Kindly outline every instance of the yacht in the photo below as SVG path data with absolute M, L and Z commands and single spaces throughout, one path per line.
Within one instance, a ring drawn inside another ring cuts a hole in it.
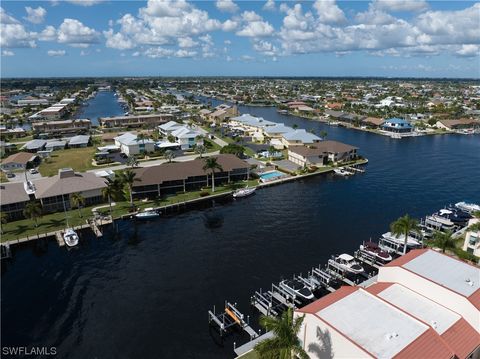
M 253 194 L 255 192 L 256 188 L 254 187 L 252 188 L 244 188 L 237 190 L 233 193 L 233 197 L 235 198 L 239 198 L 246 197 Z
M 138 219 L 151 219 L 159 217 L 161 215 L 153 208 L 145 208 L 143 212 L 138 213 L 134 216 Z
M 450 221 L 454 224 L 456 225 L 465 226 L 470 218 L 471 218 L 471 216 L 459 210 L 456 211 L 451 209 L 441 209 L 437 214 L 438 216 Z
M 285 280 L 281 282 L 280 283 L 280 287 L 281 287 L 289 292 L 294 292 L 297 296 L 302 298 L 308 300 L 314 299 L 314 296 L 310 289 L 305 286 L 304 284 L 297 280 Z
M 449 220 L 437 215 L 430 215 L 432 216 L 427 216 L 425 219 L 425 224 L 426 226 L 435 230 L 453 230 L 454 224 Z
M 473 203 L 469 203 L 465 201 L 463 201 L 455 204 L 455 206 L 461 210 L 466 212 L 471 213 L 478 211 L 480 211 L 480 205 Z
M 336 267 L 348 272 L 355 274 L 359 274 L 363 272 L 364 272 L 364 268 L 360 265 L 357 262 L 354 257 L 348 254 L 342 254 L 334 258 L 333 260 L 331 259 L 330 258 L 329 263 Z
M 405 240 L 404 235 L 397 236 L 392 234 L 391 232 L 385 232 L 379 240 L 378 244 L 379 248 L 389 253 L 395 253 L 401 255 L 403 254 L 403 249 Z M 422 247 L 421 243 L 416 239 L 409 235 L 407 238 L 407 252 L 412 249 L 418 248 Z
M 71 228 L 67 228 L 69 229 L 66 229 L 63 235 L 64 240 L 66 245 L 69 247 L 73 247 L 77 245 L 79 240 L 77 233 Z
M 387 252 L 381 249 L 378 244 L 370 241 L 368 242 L 364 242 L 364 244 L 360 246 L 360 250 L 374 257 L 374 258 L 383 262 L 388 262 L 392 260 L 392 256 Z

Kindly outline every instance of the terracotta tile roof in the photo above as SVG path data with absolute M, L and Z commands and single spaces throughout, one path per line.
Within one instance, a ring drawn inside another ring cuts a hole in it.
M 480 346 L 480 334 L 464 319 L 462 318 L 458 321 L 442 334 L 442 337 L 454 351 L 457 357 L 462 358 L 466 358 L 470 354 L 478 347 Z
M 478 289 L 472 294 L 468 297 L 468 299 L 476 308 L 480 310 L 480 289 Z
M 412 342 L 395 356 L 393 358 L 400 359 L 404 358 L 407 359 L 415 358 L 428 359 L 449 359 L 454 357 L 455 355 L 442 338 L 431 328 L 430 328 Z
M 383 282 L 378 282 L 366 288 L 365 289 L 370 293 L 376 295 L 380 293 L 395 283 Z
M 385 267 L 393 267 L 402 266 L 417 257 L 429 250 L 425 248 L 423 249 L 418 249 L 412 250 L 406 254 L 386 264 Z
M 343 286 L 336 291 L 331 293 L 304 307 L 299 309 L 298 312 L 314 314 L 323 309 L 338 301 L 354 292 L 360 288 L 358 287 Z

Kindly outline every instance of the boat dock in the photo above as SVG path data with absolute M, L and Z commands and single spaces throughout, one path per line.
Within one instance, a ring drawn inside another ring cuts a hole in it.
M 244 315 L 236 308 L 236 304 L 232 304 L 226 301 L 225 302 L 225 306 L 223 311 L 217 314 L 214 306 L 213 311 L 208 311 L 209 324 L 218 327 L 221 337 L 225 333 L 227 333 L 229 329 L 235 326 L 238 326 L 250 336 L 250 341 L 258 337 L 258 333 L 249 325 L 249 318 L 247 315 L 247 320 L 244 319 Z
M 1 244 L 0 249 L 0 259 L 2 260 L 7 259 L 11 257 L 11 250 L 9 245 L 7 244 Z

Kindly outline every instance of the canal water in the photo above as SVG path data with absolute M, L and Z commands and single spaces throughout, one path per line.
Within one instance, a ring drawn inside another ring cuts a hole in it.
M 90 119 L 93 125 L 97 126 L 99 124 L 97 120 L 101 117 L 110 117 L 123 115 L 125 111 L 118 101 L 117 97 L 113 91 L 98 91 L 96 96 L 86 102 L 78 111 L 75 115 L 75 118 L 80 119 Z
M 260 190 L 252 197 L 215 205 L 207 210 L 195 210 L 135 225 L 128 221 L 120 222 L 120 235 L 116 236 L 109 229 L 103 238 L 97 240 L 88 232 L 84 232 L 80 248 L 68 251 L 51 242 L 46 248 L 32 247 L 14 251 L 14 259 L 5 266 L 2 276 L 2 346 L 55 346 L 60 358 L 232 358 L 233 341 L 241 342 L 241 335 L 228 338 L 222 346 L 214 332 L 208 331 L 207 312 L 214 304 L 220 309 L 224 300 L 238 303 L 239 309 L 250 315 L 249 298 L 259 288 L 268 289 L 271 283 L 293 274 L 309 270 L 312 266 L 325 263 L 332 254 L 355 251 L 362 241 L 376 238 L 388 230 L 389 223 L 406 213 L 418 218 L 439 209 L 445 204 L 462 200 L 480 202 L 480 137 L 459 135 L 429 136 L 397 140 L 369 133 L 335 127 L 294 117 L 279 115 L 274 108 L 240 107 L 241 111 L 290 125 L 296 123 L 299 127 L 328 133 L 327 138 L 352 144 L 360 148 L 359 152 L 370 160 L 365 173 L 347 179 L 328 174 Z

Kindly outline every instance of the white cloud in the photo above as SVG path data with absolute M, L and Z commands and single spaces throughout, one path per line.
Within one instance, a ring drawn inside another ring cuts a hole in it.
M 249 62 L 255 60 L 255 58 L 249 55 L 242 55 L 241 58 L 243 61 Z
M 42 7 L 34 8 L 27 6 L 25 8 L 27 15 L 25 18 L 28 21 L 34 24 L 39 24 L 43 22 L 47 13 L 47 11 L 43 8 Z
M 231 40 L 224 40 L 224 44 L 229 45 L 231 45 L 232 44 Z
M 263 7 L 263 10 L 268 11 L 272 11 L 276 10 L 275 3 L 275 1 L 273 0 L 267 0 Z
M 55 41 L 57 38 L 57 32 L 55 28 L 53 26 L 49 25 L 39 34 L 39 40 L 44 41 Z
M 47 52 L 48 56 L 55 57 L 59 57 L 67 55 L 65 50 L 48 50 Z
M 3 50 L 2 52 L 2 56 L 9 57 L 13 56 L 15 55 L 13 51 L 7 50 Z
M 318 0 L 312 5 L 316 10 L 319 17 L 320 22 L 324 23 L 333 24 L 341 23 L 347 21 L 344 13 L 336 4 L 336 0 Z
M 95 5 L 100 3 L 105 0 L 65 0 L 69 3 L 76 5 L 87 7 Z
M 459 56 L 466 57 L 471 57 L 480 56 L 480 45 L 469 44 L 467 45 L 462 45 L 461 48 L 455 53 Z
M 413 11 L 422 11 L 428 9 L 428 3 L 424 0 L 375 0 L 370 4 L 376 8 L 382 10 L 394 12 Z
M 36 46 L 35 40 L 38 35 L 34 32 L 30 32 L 17 20 L 13 17 L 7 14 L 0 6 L 0 47 L 7 48 L 37 47 Z
M 237 29 L 239 25 L 240 24 L 236 21 L 229 19 L 222 24 L 222 29 L 225 31 L 233 31 Z
M 277 55 L 278 51 L 278 49 L 270 42 L 261 40 L 259 41 L 254 43 L 253 47 L 255 51 L 262 53 L 263 55 L 270 56 L 274 57 L 273 56 Z
M 175 52 L 175 56 L 181 58 L 191 58 L 197 55 L 197 52 L 195 51 L 191 51 L 183 49 L 180 49 Z
M 189 48 L 194 47 L 198 45 L 198 42 L 194 41 L 191 37 L 185 37 L 183 38 L 179 38 L 178 41 L 178 46 L 181 48 Z
M 75 19 L 66 18 L 60 26 L 57 31 L 57 41 L 60 43 L 64 43 L 74 47 L 87 47 L 92 44 L 99 43 L 99 33 L 95 30 L 86 26 L 81 22 Z
M 216 1 L 216 8 L 223 12 L 228 12 L 233 13 L 238 11 L 239 9 L 239 7 L 231 0 L 220 0 Z
M 261 16 L 257 14 L 253 11 L 246 11 L 242 13 L 242 19 L 244 24 L 240 30 L 235 33 L 239 36 L 252 37 L 256 38 L 261 37 L 272 36 L 275 30 L 271 24 L 263 20 Z
M 121 33 L 118 33 L 114 34 L 113 29 L 109 29 L 108 31 L 104 31 L 103 34 L 105 36 L 106 40 L 106 47 L 111 48 L 123 50 L 135 48 L 135 44 L 127 37 Z

